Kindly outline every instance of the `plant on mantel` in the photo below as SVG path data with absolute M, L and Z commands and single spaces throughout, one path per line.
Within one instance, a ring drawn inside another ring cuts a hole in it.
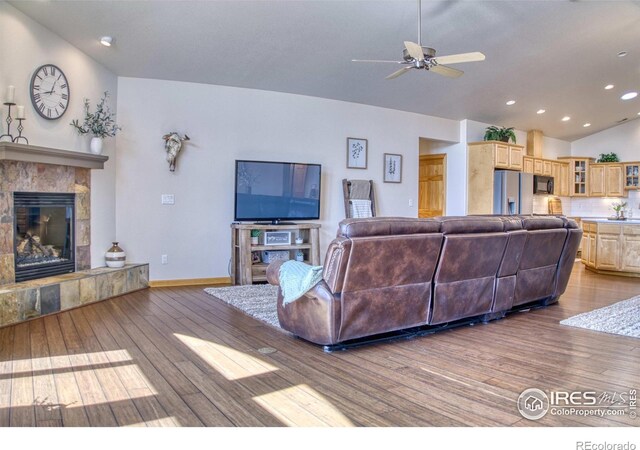
M 105 91 L 100 101 L 96 106 L 96 110 L 93 114 L 89 110 L 89 99 L 84 99 L 85 116 L 81 125 L 77 118 L 70 123 L 81 135 L 90 133 L 95 137 L 105 138 L 106 137 L 114 137 L 122 128 L 115 123 L 115 113 L 112 112 L 106 103 L 109 96 L 109 92 Z
M 509 142 L 511 139 L 515 145 L 516 141 L 516 136 L 513 127 L 504 127 L 488 126 L 485 131 L 484 140 L 487 141 L 493 140 L 496 141 Z

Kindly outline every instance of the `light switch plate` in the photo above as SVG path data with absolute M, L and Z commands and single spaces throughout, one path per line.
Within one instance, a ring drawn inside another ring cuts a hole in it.
M 175 204 L 175 198 L 174 194 L 162 194 L 161 197 L 161 204 L 166 205 L 171 205 Z

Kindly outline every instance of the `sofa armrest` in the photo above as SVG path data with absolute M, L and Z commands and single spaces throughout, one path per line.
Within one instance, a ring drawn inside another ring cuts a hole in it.
M 281 265 L 286 261 L 281 260 L 277 260 L 269 264 L 266 271 L 267 281 L 272 285 L 279 286 L 279 273 Z

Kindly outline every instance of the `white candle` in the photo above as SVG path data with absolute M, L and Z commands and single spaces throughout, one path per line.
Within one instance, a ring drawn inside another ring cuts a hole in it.
M 25 118 L 24 113 L 24 106 L 22 105 L 18 105 L 17 108 L 16 119 L 23 119 Z
M 6 103 L 13 103 L 14 101 L 15 91 L 15 87 L 12 85 L 11 85 L 7 87 Z

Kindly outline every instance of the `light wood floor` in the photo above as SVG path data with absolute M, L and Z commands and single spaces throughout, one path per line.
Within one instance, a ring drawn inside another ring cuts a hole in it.
M 516 410 L 516 398 L 526 388 L 608 391 L 612 393 L 639 387 L 640 340 L 561 326 L 559 320 L 640 294 L 640 280 L 592 274 L 576 263 L 569 287 L 557 306 L 513 315 L 500 321 L 442 332 L 434 335 L 327 354 L 320 349 L 263 324 L 212 298 L 196 287 L 160 288 L 143 291 L 0 330 L 0 426 L 319 426 L 446 426 L 471 425 L 492 426 L 579 425 L 602 426 L 639 425 L 628 417 L 546 417 L 536 423 L 523 419 Z M 260 354 L 258 348 L 275 347 L 276 353 Z

